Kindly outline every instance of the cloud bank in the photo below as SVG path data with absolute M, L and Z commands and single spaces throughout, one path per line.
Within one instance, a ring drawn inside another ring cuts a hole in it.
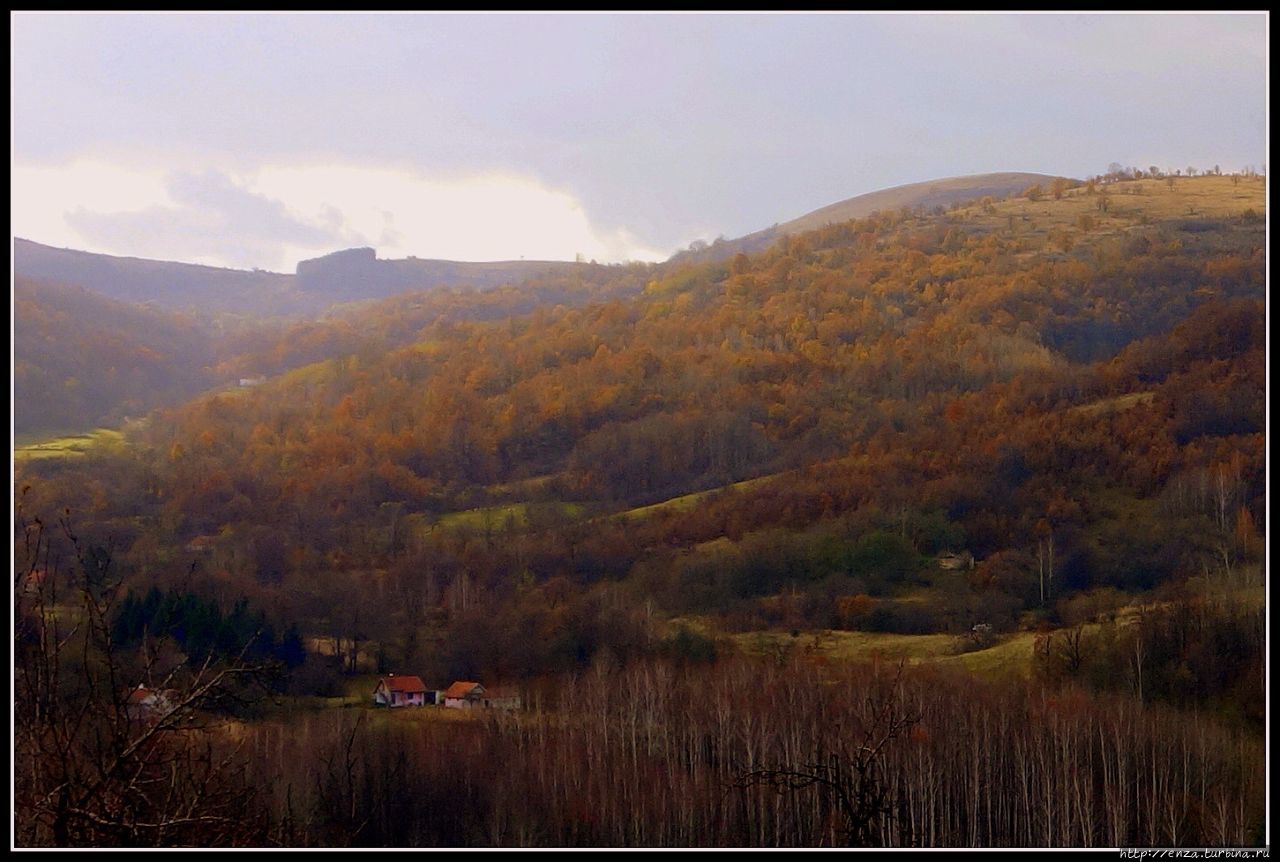
M 460 260 L 546 259 L 661 260 L 671 252 L 648 247 L 627 231 L 593 226 L 581 202 L 565 191 L 548 188 L 537 180 L 503 172 L 432 178 L 410 169 L 353 165 L 265 166 L 244 174 L 210 167 L 198 171 L 138 169 L 110 163 L 80 160 L 64 166 L 14 166 L 15 195 L 40 205 L 15 209 L 14 234 L 48 244 L 122 255 L 185 261 L 220 266 L 291 271 L 298 260 L 353 246 L 374 246 L 384 259 L 411 256 Z

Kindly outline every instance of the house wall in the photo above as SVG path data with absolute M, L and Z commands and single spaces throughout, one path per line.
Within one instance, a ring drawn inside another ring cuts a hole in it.
M 379 683 L 378 688 L 374 689 L 374 702 L 380 706 L 394 707 L 411 706 L 426 706 L 426 696 L 427 692 L 390 692 L 384 684 Z

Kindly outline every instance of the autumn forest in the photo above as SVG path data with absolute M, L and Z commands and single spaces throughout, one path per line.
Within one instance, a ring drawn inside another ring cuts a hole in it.
M 19 846 L 982 847 L 1256 846 L 1266 843 L 1266 184 L 1256 173 L 1118 167 L 1086 179 L 1047 177 L 995 195 L 986 187 L 740 242 L 703 243 L 663 263 L 525 265 L 427 283 L 427 264 L 326 273 L 323 295 L 280 275 L 270 308 L 200 301 L 200 290 L 151 302 L 96 288 L 87 256 L 77 284 L 14 268 L 15 841 Z M 374 688 L 391 674 L 418 676 L 433 690 L 463 679 L 519 693 L 518 709 L 375 708 Z M 139 691 L 164 693 L 164 705 L 139 718 Z M 126 259 L 106 259 L 116 285 L 128 283 Z

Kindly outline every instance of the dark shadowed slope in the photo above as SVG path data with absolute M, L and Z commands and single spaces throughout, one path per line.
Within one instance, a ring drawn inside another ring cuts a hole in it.
M 289 314 L 307 310 L 293 290 L 293 276 L 261 271 L 246 271 L 172 262 L 113 256 L 52 247 L 15 237 L 14 242 L 14 275 L 80 286 L 113 299 L 139 303 L 150 303 L 177 310 L 250 314 Z

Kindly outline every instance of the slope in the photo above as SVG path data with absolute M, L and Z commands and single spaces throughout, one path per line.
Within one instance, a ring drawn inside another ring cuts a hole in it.
M 674 257 L 689 262 L 721 260 L 741 252 L 751 253 L 768 247 L 782 237 L 801 233 L 848 220 L 865 217 L 877 212 L 896 212 L 905 208 L 929 210 L 988 197 L 1002 200 L 1037 184 L 1047 187 L 1056 178 L 1048 175 L 1024 172 L 1001 172 L 939 179 L 878 190 L 834 203 L 791 220 L 733 240 L 722 240 L 696 252 L 682 252 Z
M 427 326 L 416 345 L 313 365 L 236 397 L 204 396 L 130 434 L 130 451 L 109 461 L 36 459 L 21 468 L 36 503 L 90 512 L 100 531 L 137 538 L 136 559 L 154 573 L 158 545 L 176 572 L 198 551 L 212 579 L 261 594 L 350 639 L 376 617 L 385 648 L 405 651 L 427 618 L 452 651 L 514 674 L 585 659 L 605 645 L 618 656 L 644 642 L 645 608 L 721 616 L 726 628 L 838 627 L 902 633 L 961 632 L 980 622 L 1011 631 L 1025 613 L 1044 619 L 1059 601 L 1092 589 L 1141 590 L 1220 570 L 1256 572 L 1264 498 L 1265 186 L 1261 181 L 1199 176 L 1174 183 L 1101 183 L 1042 198 L 996 201 L 937 214 L 889 212 L 785 238 L 770 250 L 724 263 L 662 267 L 638 295 L 493 319 L 451 319 Z M 775 477 L 620 518 L 596 517 L 763 476 Z M 972 569 L 942 569 L 937 556 L 966 548 L 978 561 Z
M 213 339 L 189 316 L 108 299 L 81 288 L 17 277 L 14 284 L 14 426 L 16 433 L 79 431 L 105 424 L 118 424 L 125 416 L 139 416 L 162 404 L 179 403 L 211 385 L 208 368 L 214 357 Z

